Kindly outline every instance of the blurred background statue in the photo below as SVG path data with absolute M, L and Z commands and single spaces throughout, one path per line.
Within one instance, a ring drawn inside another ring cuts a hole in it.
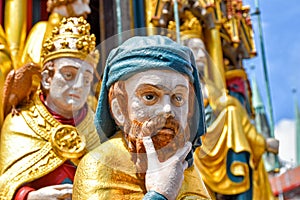
M 5 4 L 4 25 L 5 35 L 8 51 L 11 59 L 12 65 L 10 69 L 14 68 L 18 68 L 19 64 L 19 62 L 18 64 L 19 58 L 22 53 L 26 37 L 26 33 L 27 25 L 26 21 L 27 19 L 27 1 L 21 0 L 5 0 Z M 6 73 L 4 72 L 4 74 L 8 74 Z
M 258 132 L 253 124 L 254 111 L 251 100 L 251 90 L 247 75 L 242 64 L 242 59 L 249 58 L 255 55 L 255 49 L 252 36 L 251 22 L 249 18 L 249 8 L 243 6 L 241 1 L 194 1 L 178 1 L 178 11 L 179 20 L 175 20 L 173 1 L 168 1 L 153 3 L 157 7 L 155 15 L 149 23 L 154 26 L 163 26 L 174 31 L 176 26 L 180 26 L 180 39 L 184 45 L 188 46 L 194 51 L 198 69 L 202 79 L 204 100 L 206 108 L 207 133 L 203 137 L 203 145 L 195 151 L 196 164 L 210 193 L 217 199 L 274 199 L 270 186 L 267 174 L 264 167 L 262 156 L 265 151 L 278 153 L 278 141 L 273 138 L 266 139 Z M 172 38 L 176 39 L 175 35 L 168 35 Z
M 41 21 L 35 24 L 30 31 L 26 40 L 26 44 L 23 52 L 19 62 L 21 65 L 30 62 L 41 64 L 41 53 L 42 45 L 47 39 L 51 34 L 51 32 L 55 26 L 57 26 L 63 17 L 77 17 L 81 16 L 85 18 L 91 11 L 89 5 L 89 0 L 47 0 L 47 10 L 50 14 L 48 20 L 49 21 Z

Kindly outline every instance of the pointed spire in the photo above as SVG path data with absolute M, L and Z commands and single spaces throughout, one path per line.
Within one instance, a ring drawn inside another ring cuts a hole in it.
M 264 103 L 263 105 L 262 99 L 257 83 L 255 75 L 252 75 L 251 83 L 252 93 L 252 100 L 253 106 L 255 110 L 255 111 L 258 115 L 258 113 L 264 113 L 265 115 Z
M 262 99 L 256 79 L 256 78 L 253 72 L 251 79 L 252 97 L 252 103 L 255 110 L 255 126 L 258 132 L 262 134 L 265 138 L 269 138 L 272 137 L 271 132 L 270 126 Z M 277 155 L 270 153 L 266 153 L 263 155 L 264 165 L 267 172 L 276 172 L 278 171 L 280 166 L 279 164 Z M 251 68 L 253 71 L 255 67 L 251 66 Z
M 270 126 L 267 118 L 267 114 L 266 114 L 264 105 L 262 99 L 254 73 L 252 75 L 251 81 L 252 97 L 252 101 L 253 107 L 255 110 L 255 125 L 258 132 L 262 134 L 265 138 L 267 138 L 271 137 L 270 128 Z M 251 69 L 254 70 L 255 66 L 251 66 Z

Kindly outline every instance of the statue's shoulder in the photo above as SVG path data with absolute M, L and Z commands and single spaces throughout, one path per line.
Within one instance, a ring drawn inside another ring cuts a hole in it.
M 43 107 L 42 110 L 43 110 L 47 109 L 42 105 L 37 106 L 36 101 L 32 100 L 26 103 L 22 103 L 17 109 L 20 111 L 18 115 L 13 115 L 10 113 L 7 115 L 4 121 L 2 126 L 1 133 L 2 137 L 9 138 L 15 138 L 24 137 L 24 136 L 29 138 L 41 140 L 44 137 L 42 136 L 47 134 L 47 130 L 49 130 L 49 126 L 45 117 L 41 115 L 41 110 L 42 109 L 37 107 Z M 42 104 L 42 102 L 39 103 Z
M 133 164 L 131 159 L 131 155 L 129 151 L 126 143 L 123 137 L 122 132 L 117 132 L 113 137 L 101 144 L 97 147 L 85 155 L 83 159 L 82 159 L 80 163 L 85 166 L 87 167 L 93 165 L 93 166 L 97 165 L 99 169 L 102 168 L 117 168 L 121 170 L 121 171 L 130 169 L 132 172 Z
M 94 159 L 98 160 L 102 160 L 104 156 L 105 157 L 117 157 L 119 156 L 121 152 L 128 152 L 127 147 L 127 145 L 122 135 L 122 132 L 117 132 L 113 137 L 102 143 L 96 148 L 89 153 Z
M 35 105 L 33 101 L 29 101 L 28 103 L 22 103 L 16 108 L 19 110 L 19 114 L 13 115 L 10 113 L 6 116 L 2 127 L 7 126 L 11 127 L 11 126 L 15 127 L 19 127 L 20 124 L 26 123 L 23 116 L 24 114 L 29 116 L 32 117 L 32 111 L 35 107 Z M 15 125 L 18 124 L 18 126 L 12 126 Z

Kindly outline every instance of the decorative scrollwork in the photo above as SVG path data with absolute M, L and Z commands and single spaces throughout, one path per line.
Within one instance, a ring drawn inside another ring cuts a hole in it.
M 74 127 L 69 125 L 61 125 L 53 132 L 50 139 L 52 146 L 54 150 L 58 155 L 63 157 L 72 159 L 73 158 L 78 158 L 82 156 L 83 156 L 86 151 L 85 146 L 86 148 L 86 141 L 84 136 L 80 136 Z

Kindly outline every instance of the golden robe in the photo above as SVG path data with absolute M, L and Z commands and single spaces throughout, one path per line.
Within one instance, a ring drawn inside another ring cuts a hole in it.
M 89 108 L 86 116 L 81 123 L 76 126 L 64 125 L 57 121 L 48 111 L 40 99 L 37 92 L 32 102 L 21 107 L 20 115 L 11 116 L 11 113 L 7 116 L 4 122 L 1 133 L 0 150 L 0 200 L 11 200 L 17 189 L 23 184 L 37 179 L 51 172 L 68 160 L 71 160 L 74 164 L 78 163 L 83 154 L 95 148 L 100 144 L 100 140 L 96 130 L 93 124 L 93 113 Z M 76 151 L 76 145 L 80 145 L 81 151 Z M 65 149 L 65 145 L 69 147 L 69 152 Z M 74 138 L 75 135 L 80 136 Z
M 208 127 L 207 132 L 202 139 L 203 145 L 194 152 L 195 163 L 201 173 L 203 179 L 208 188 L 215 192 L 225 195 L 233 195 L 243 193 L 249 190 L 251 183 L 252 185 L 252 199 L 264 199 L 269 200 L 274 198 L 271 189 L 267 174 L 263 165 L 262 154 L 265 152 L 266 146 L 264 137 L 256 131 L 255 126 L 251 123 L 247 113 L 238 100 L 228 95 L 224 99 L 220 98 L 216 104 L 214 112 L 217 117 L 212 124 Z M 245 152 L 249 157 L 249 163 L 235 160 L 229 164 L 227 163 L 229 159 L 228 155 L 230 151 L 239 154 Z M 240 181 L 234 181 L 229 177 L 229 173 L 236 177 L 241 177 Z M 249 175 L 250 170 L 252 171 L 252 179 Z
M 4 77 L 0 69 L 0 93 L 3 94 L 4 81 Z M 0 127 L 1 129 L 4 117 L 4 110 L 3 106 L 0 106 Z M 0 100 L 0 105 L 3 105 L 2 98 Z
M 141 200 L 147 192 L 145 186 L 145 180 L 137 177 L 135 164 L 131 161 L 131 156 L 127 148 L 127 145 L 120 131 L 115 136 L 108 141 L 102 144 L 97 148 L 85 156 L 84 157 L 79 164 L 76 172 L 73 189 L 73 200 L 101 199 L 105 200 L 110 199 L 120 199 Z M 192 166 L 185 171 L 183 184 L 177 199 L 211 199 L 203 183 L 200 175 L 196 167 Z

